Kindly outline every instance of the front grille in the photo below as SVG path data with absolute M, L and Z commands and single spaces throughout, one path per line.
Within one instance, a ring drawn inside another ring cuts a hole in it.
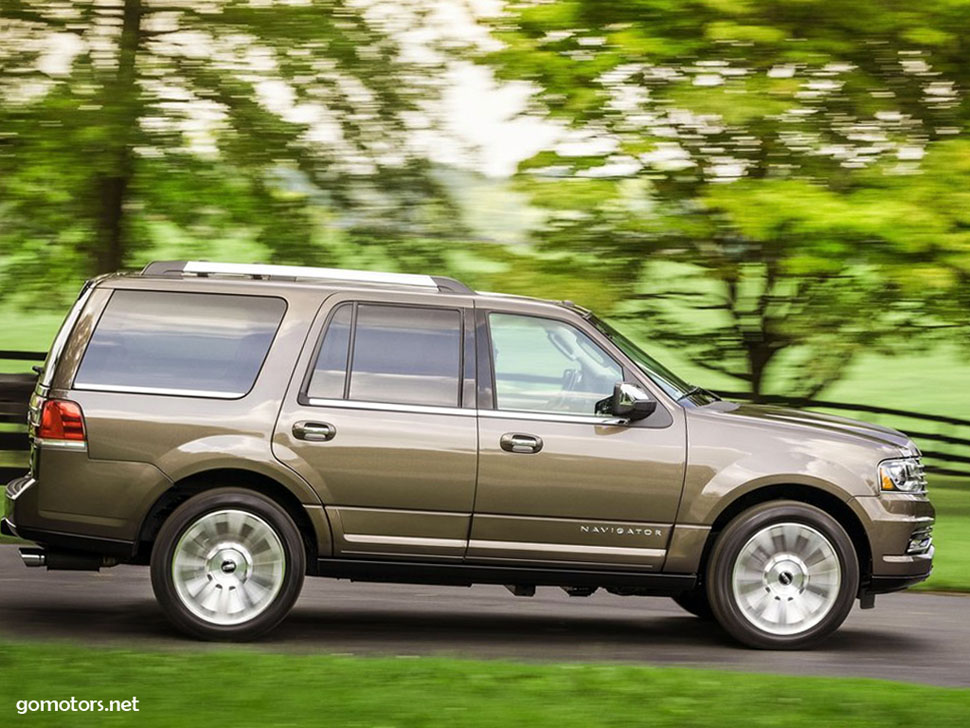
M 927 487 L 927 480 L 925 472 L 925 467 L 922 461 L 921 457 L 916 457 L 915 462 L 917 479 L 920 485 L 920 491 L 926 491 Z

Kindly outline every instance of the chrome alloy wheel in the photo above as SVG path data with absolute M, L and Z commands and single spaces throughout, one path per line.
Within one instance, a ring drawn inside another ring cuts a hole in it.
M 286 567 L 285 551 L 280 537 L 268 523 L 254 514 L 239 510 L 220 510 L 203 515 L 187 528 L 176 545 L 172 559 L 172 578 L 178 598 L 188 610 L 201 619 L 216 625 L 236 625 L 254 619 L 271 605 L 283 586 Z
M 793 635 L 809 630 L 823 620 L 836 602 L 841 586 L 841 564 L 832 542 L 817 530 L 801 523 L 779 523 L 766 527 L 753 535 L 738 554 L 732 576 L 733 595 L 741 614 L 757 628 L 773 635 Z

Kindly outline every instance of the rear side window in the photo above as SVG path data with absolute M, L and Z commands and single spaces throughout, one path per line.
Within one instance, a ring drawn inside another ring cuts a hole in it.
M 243 396 L 252 388 L 286 309 L 286 303 L 280 298 L 210 294 L 132 291 L 114 292 L 93 333 L 75 379 L 75 388 L 235 398 Z
M 307 391 L 309 398 L 347 398 L 351 400 L 399 404 L 458 407 L 460 393 L 462 324 L 460 311 L 452 309 L 370 304 L 357 304 L 352 327 L 347 328 L 354 308 L 346 304 L 334 314 L 324 337 Z
M 66 317 L 53 342 L 46 358 L 39 380 L 41 387 L 50 387 L 61 355 L 70 336 L 93 289 L 93 284 L 89 280 L 84 285 L 74 305 Z

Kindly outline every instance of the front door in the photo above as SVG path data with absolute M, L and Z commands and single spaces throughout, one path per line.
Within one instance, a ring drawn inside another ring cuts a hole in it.
M 468 552 L 468 560 L 510 563 L 528 561 L 559 565 L 619 566 L 658 571 L 663 562 L 682 487 L 685 464 L 686 437 L 682 410 L 660 403 L 652 416 L 632 424 L 595 414 L 596 402 L 612 394 L 614 384 L 634 375 L 594 339 L 597 335 L 580 321 L 526 315 L 512 311 L 492 310 L 478 314 L 483 319 L 479 343 L 491 356 L 480 361 L 479 371 L 492 369 L 492 398 L 479 413 L 479 482 Z
M 467 298 L 442 295 L 381 294 L 380 299 L 363 301 L 343 294 L 330 298 L 310 340 L 319 342 L 308 357 L 303 381 L 294 383 L 281 413 L 274 438 L 274 454 L 308 480 L 323 500 L 334 536 L 334 554 L 355 557 L 410 557 L 456 559 L 464 557 L 475 491 L 477 448 L 475 409 L 471 397 L 474 367 L 471 327 L 466 325 Z

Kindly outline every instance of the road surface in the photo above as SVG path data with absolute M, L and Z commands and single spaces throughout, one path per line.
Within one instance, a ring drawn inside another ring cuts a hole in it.
M 876 610 L 854 610 L 841 630 L 819 649 L 805 652 L 764 652 L 738 648 L 717 627 L 686 614 L 669 599 L 613 596 L 602 592 L 587 598 L 569 597 L 555 588 L 540 588 L 534 598 L 515 598 L 501 586 L 451 587 L 370 584 L 309 578 L 293 613 L 277 630 L 255 644 L 232 649 L 409 656 L 430 654 L 539 661 L 603 661 L 704 667 L 797 675 L 860 676 L 954 686 L 970 686 L 970 597 L 905 593 L 878 597 Z M 15 546 L 0 546 L 0 638 L 66 640 L 89 644 L 207 650 L 205 645 L 183 638 L 170 627 L 153 599 L 147 568 L 123 566 L 94 572 L 51 572 L 23 567 Z

